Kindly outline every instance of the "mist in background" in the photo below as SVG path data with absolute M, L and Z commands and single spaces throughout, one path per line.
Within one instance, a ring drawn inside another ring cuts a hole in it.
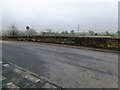
M 33 28 L 38 32 L 41 31 L 45 31 L 46 29 L 50 29 L 54 31 L 68 31 L 72 30 L 77 31 L 77 27 L 79 24 L 80 28 L 80 32 L 85 31 L 92 30 L 98 32 L 107 31 L 112 32 L 116 32 L 118 29 L 118 0 L 4 0 L 1 2 L 2 6 L 2 10 L 0 7 L 0 13 L 2 16 L 3 17 L 0 16 L 0 24 L 3 30 L 7 30 L 8 28 L 11 24 L 15 24 L 20 30 L 25 30 L 25 28 L 27 25 Z

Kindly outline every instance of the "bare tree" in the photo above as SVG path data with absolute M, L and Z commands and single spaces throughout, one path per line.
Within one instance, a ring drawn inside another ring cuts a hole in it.
M 25 31 L 19 30 L 19 32 L 18 36 L 25 36 Z
M 62 36 L 66 36 L 69 35 L 68 31 L 62 31 L 61 34 Z
M 26 31 L 25 30 L 25 35 L 32 36 L 36 36 L 37 34 L 37 33 L 34 29 L 30 29 Z
M 15 26 L 14 24 L 8 27 L 10 28 L 8 30 L 4 30 L 3 33 L 4 36 L 18 36 L 19 35 L 19 31 L 17 27 L 18 26 Z
M 110 34 L 108 30 L 107 32 L 106 30 L 105 35 L 109 36 Z
M 75 36 L 75 31 L 73 30 L 71 30 L 70 33 L 71 36 Z
M 95 32 L 91 30 L 88 31 L 90 35 L 95 35 Z

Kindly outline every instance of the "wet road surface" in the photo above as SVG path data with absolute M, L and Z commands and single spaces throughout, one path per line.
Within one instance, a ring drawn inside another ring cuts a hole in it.
M 118 54 L 116 53 L 101 52 L 97 51 L 87 50 L 63 47 L 56 46 L 39 43 L 27 42 L 23 42 L 3 41 L 2 44 L 2 60 L 9 62 L 10 62 L 28 70 L 44 78 L 49 81 L 54 83 L 60 86 L 68 88 L 68 87 L 75 88 L 117 88 L 118 86 Z

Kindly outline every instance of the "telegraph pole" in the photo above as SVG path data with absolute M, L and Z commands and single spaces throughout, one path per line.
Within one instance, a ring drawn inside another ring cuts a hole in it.
M 13 24 L 12 29 L 13 31 L 12 36 L 16 35 L 15 34 L 15 26 Z
M 79 24 L 77 28 L 78 30 L 78 34 L 79 32 Z
M 26 26 L 27 34 L 27 40 L 28 42 L 29 35 L 29 31 L 30 27 L 28 26 Z

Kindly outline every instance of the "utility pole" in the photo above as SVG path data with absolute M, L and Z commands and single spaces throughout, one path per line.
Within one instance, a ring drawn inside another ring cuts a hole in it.
M 79 24 L 77 28 L 78 30 L 78 34 L 79 32 Z
M 16 26 L 12 25 L 12 31 L 13 29 L 12 34 L 12 36 L 15 36 L 15 27 Z
M 27 34 L 27 40 L 28 42 L 29 35 L 29 31 L 30 27 L 28 26 L 26 26 Z

